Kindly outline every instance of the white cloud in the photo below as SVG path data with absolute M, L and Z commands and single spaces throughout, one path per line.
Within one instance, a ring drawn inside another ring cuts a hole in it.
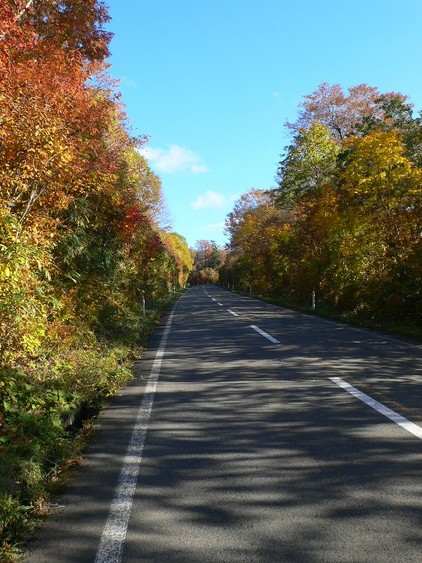
M 124 74 L 119 80 L 120 84 L 125 86 L 132 87 L 137 87 L 138 85 L 137 81 L 131 77 L 125 76 Z
M 226 196 L 217 192 L 213 192 L 212 190 L 208 190 L 205 194 L 197 197 L 195 201 L 191 203 L 191 207 L 195 209 L 216 209 L 230 205 L 238 199 L 239 195 L 232 195 Z
M 177 145 L 170 145 L 168 149 L 165 149 L 149 147 L 142 148 L 140 152 L 144 157 L 152 163 L 158 172 L 166 173 L 185 172 L 187 171 L 196 174 L 204 173 L 208 171 L 208 169 L 201 161 L 199 156 L 189 149 L 181 147 Z
M 194 173 L 204 173 L 208 172 L 208 168 L 204 165 L 200 164 L 193 164 L 191 168 L 191 171 Z
M 207 191 L 204 195 L 200 196 L 191 204 L 194 209 L 214 208 L 218 208 L 223 206 L 225 202 L 225 198 L 222 194 L 212 191 Z
M 235 201 L 237 196 L 224 196 L 223 194 L 209 190 L 205 194 L 198 197 L 191 205 L 195 209 L 199 209 L 220 208 Z
M 220 223 L 209 224 L 202 227 L 201 232 L 205 233 L 209 233 L 222 231 L 225 227 L 225 223 L 223 222 L 218 222 Z

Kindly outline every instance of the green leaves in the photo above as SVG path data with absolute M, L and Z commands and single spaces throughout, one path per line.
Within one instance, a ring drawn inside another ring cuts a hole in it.
M 286 157 L 281 161 L 278 170 L 277 178 L 279 185 L 279 191 L 278 198 L 280 203 L 292 201 L 312 191 L 316 191 L 332 180 L 336 167 L 336 159 L 340 150 L 338 145 L 334 140 L 327 127 L 315 122 L 307 129 L 301 129 L 295 137 L 294 142 L 288 149 Z
M 349 88 L 348 95 L 337 85 L 322 84 L 316 92 L 305 97 L 298 120 L 289 126 L 294 134 L 292 141 L 279 165 L 277 178 L 279 186 L 273 193 L 278 210 L 285 217 L 271 223 L 271 205 L 262 200 L 249 207 L 238 204 L 227 219 L 232 249 L 221 277 L 244 288 L 252 286 L 267 294 L 281 293 L 285 297 L 309 304 L 312 290 L 318 291 L 319 300 L 350 314 L 393 319 L 416 325 L 422 321 L 422 295 L 420 289 L 422 262 L 421 242 L 422 218 L 421 119 L 412 117 L 411 105 L 405 96 L 395 93 L 380 94 L 377 89 L 364 85 Z M 242 196 L 244 202 L 251 199 L 250 193 Z

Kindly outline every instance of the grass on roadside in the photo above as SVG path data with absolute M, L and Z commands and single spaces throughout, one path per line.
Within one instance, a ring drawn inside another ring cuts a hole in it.
M 68 477 L 81 462 L 83 451 L 89 439 L 93 419 L 116 392 L 131 379 L 134 361 L 138 360 L 161 315 L 179 295 L 174 294 L 155 304 L 155 308 L 144 316 L 129 319 L 113 332 L 99 337 L 91 333 L 70 348 L 65 340 L 59 347 L 57 342 L 41 356 L 20 367 L 2 366 L 0 373 L 0 561 L 14 561 L 20 552 L 19 542 L 35 523 L 48 512 L 49 497 L 64 488 Z

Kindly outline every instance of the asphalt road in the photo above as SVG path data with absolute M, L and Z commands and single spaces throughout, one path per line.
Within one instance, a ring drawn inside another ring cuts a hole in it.
M 83 467 L 56 509 L 31 544 L 27 561 L 115 563 L 119 562 L 200 563 L 222 562 L 378 563 L 422 561 L 422 396 L 422 347 L 412 343 L 276 307 L 226 292 L 213 285 L 189 289 L 155 336 L 144 359 L 137 366 L 135 381 L 102 413 L 96 437 Z M 347 384 L 366 394 L 356 398 Z

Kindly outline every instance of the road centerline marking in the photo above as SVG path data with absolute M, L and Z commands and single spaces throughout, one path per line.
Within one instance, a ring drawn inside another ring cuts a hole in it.
M 227 309 L 228 312 L 234 316 L 238 317 L 239 315 L 239 314 L 230 309 Z
M 270 335 L 255 325 L 250 325 L 250 327 L 261 335 L 268 339 L 268 340 L 274 344 L 280 344 L 280 341 Z
M 422 439 L 422 428 L 371 397 L 348 383 L 339 377 L 330 377 L 329 379 L 355 397 L 406 430 L 420 439 Z
M 125 539 L 135 491 L 147 433 L 148 425 L 165 350 L 174 314 L 174 308 L 167 321 L 163 335 L 153 363 L 145 392 L 137 416 L 135 424 L 122 466 L 118 481 L 101 538 L 95 559 L 95 563 L 120 563 L 122 555 L 123 543 Z

